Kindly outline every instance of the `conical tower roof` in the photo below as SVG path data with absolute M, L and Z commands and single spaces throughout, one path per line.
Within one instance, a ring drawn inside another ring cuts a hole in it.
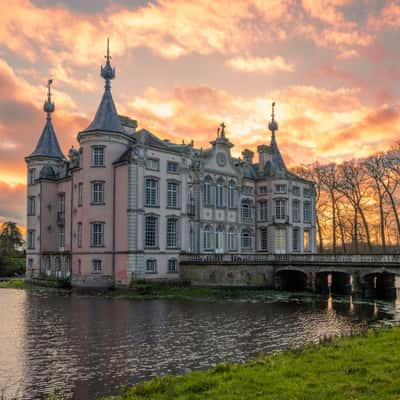
M 35 149 L 27 158 L 36 157 L 45 157 L 58 159 L 62 160 L 66 159 L 62 152 L 54 129 L 52 124 L 51 115 L 54 112 L 55 108 L 54 102 L 51 101 L 51 88 L 52 80 L 48 80 L 48 97 L 44 104 L 43 109 L 47 114 L 46 123 L 43 130 Z
M 273 102 L 272 105 L 272 109 L 271 120 L 268 127 L 271 132 L 271 142 L 270 147 L 272 155 L 272 164 L 275 170 L 287 171 L 283 158 L 281 154 L 276 140 L 276 136 L 275 133 L 278 129 L 278 124 L 275 119 L 275 115 L 274 110 L 275 106 L 275 102 Z
M 111 88 L 110 81 L 115 78 L 115 68 L 112 67 L 110 62 L 111 58 L 109 54 L 109 38 L 107 44 L 107 49 L 106 62 L 105 66 L 101 66 L 101 75 L 105 80 L 105 90 L 101 101 L 93 121 L 90 124 L 83 132 L 93 131 L 97 130 L 115 132 L 124 132 L 116 108 L 111 92 Z

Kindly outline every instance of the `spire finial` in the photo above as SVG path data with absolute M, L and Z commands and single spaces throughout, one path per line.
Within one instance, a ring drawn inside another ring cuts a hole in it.
M 109 45 L 109 38 L 107 38 L 107 53 L 105 57 L 106 59 L 106 64 L 103 66 L 101 66 L 101 75 L 105 80 L 105 86 L 106 90 L 110 89 L 110 80 L 114 79 L 115 77 L 115 68 L 112 67 L 110 61 L 113 58 L 110 56 Z
M 55 108 L 55 106 L 54 102 L 51 101 L 51 84 L 53 83 L 53 79 L 49 79 L 47 85 L 48 90 L 47 95 L 47 100 L 44 102 L 43 109 L 47 114 L 47 119 L 51 119 L 51 113 L 54 112 Z
M 272 104 L 272 107 L 271 120 L 268 126 L 269 129 L 272 133 L 272 138 L 274 141 L 275 137 L 275 131 L 279 130 L 278 129 L 278 125 L 276 121 L 275 120 L 275 104 L 276 106 L 275 100 Z

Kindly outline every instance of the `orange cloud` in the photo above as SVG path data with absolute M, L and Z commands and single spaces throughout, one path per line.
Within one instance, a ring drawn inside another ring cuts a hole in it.
M 288 63 L 283 57 L 277 56 L 273 58 L 263 57 L 237 57 L 226 60 L 226 65 L 233 69 L 244 72 L 248 72 L 250 73 L 257 72 L 265 74 L 271 74 L 277 72 L 293 72 L 295 68 L 293 64 Z

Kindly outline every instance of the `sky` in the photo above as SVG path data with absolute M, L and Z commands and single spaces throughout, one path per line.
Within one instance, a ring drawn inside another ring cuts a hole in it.
M 196 147 L 206 147 L 215 136 L 219 123 L 225 121 L 227 135 L 234 144 L 234 155 L 238 156 L 245 147 L 256 152 L 257 145 L 269 142 L 268 124 L 272 101 L 276 101 L 276 118 L 279 122 L 278 143 L 288 164 L 339 161 L 366 156 L 389 147 L 400 139 L 400 50 L 400 1 L 368 0 L 198 0 L 118 1 L 104 0 L 12 0 L 12 7 L 1 7 L 0 24 L 0 221 L 13 220 L 25 225 L 25 189 L 26 173 L 24 157 L 32 152 L 44 126 L 45 116 L 42 109 L 48 78 L 53 79 L 53 99 L 56 105 L 53 123 L 64 153 L 76 142 L 77 133 L 88 126 L 99 104 L 104 84 L 99 74 L 109 36 L 112 63 L 116 70 L 116 78 L 112 83 L 112 92 L 119 113 L 137 120 L 139 128 L 146 128 L 161 137 L 178 142 L 194 139 Z

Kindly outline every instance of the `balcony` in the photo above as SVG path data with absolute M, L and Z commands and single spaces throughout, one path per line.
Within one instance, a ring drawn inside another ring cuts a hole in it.
M 63 212 L 57 212 L 57 224 L 60 226 L 64 226 L 65 224 L 65 213 Z

